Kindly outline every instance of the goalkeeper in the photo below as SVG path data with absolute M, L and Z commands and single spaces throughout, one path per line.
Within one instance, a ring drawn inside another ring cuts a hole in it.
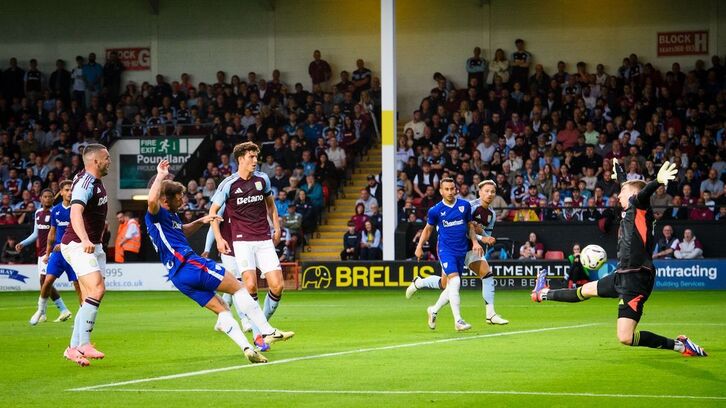
M 625 171 L 615 158 L 613 176 L 621 185 L 621 190 L 618 196 L 623 213 L 618 233 L 617 265 L 615 273 L 575 289 L 564 289 L 550 290 L 546 284 L 546 271 L 540 272 L 531 295 L 533 301 L 581 302 L 592 297 L 619 298 L 617 329 L 618 340 L 624 345 L 674 350 L 686 356 L 707 356 L 706 352 L 682 334 L 675 339 L 667 338 L 648 331 L 638 331 L 637 327 L 643 312 L 643 307 L 653 289 L 655 278 L 655 269 L 652 261 L 654 216 L 650 204 L 650 197 L 661 184 L 665 185 L 674 178 L 678 171 L 674 163 L 665 162 L 660 169 L 655 180 L 647 184 L 640 180 L 625 181 Z

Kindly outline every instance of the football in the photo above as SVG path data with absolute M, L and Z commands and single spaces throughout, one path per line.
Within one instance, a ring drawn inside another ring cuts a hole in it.
M 607 259 L 607 255 L 605 250 L 600 246 L 591 244 L 582 249 L 580 256 L 580 261 L 583 266 L 587 269 L 592 270 L 597 270 L 605 263 Z

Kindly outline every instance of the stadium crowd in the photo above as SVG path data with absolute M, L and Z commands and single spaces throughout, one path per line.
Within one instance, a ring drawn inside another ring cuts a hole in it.
M 177 81 L 156 74 L 154 82 L 128 83 L 122 88 L 123 66 L 113 51 L 103 66 L 96 62 L 96 54 L 76 57 L 76 66 L 69 71 L 61 58 L 56 63 L 56 70 L 49 75 L 40 71 L 36 59 L 21 67 L 16 58 L 11 58 L 7 69 L 0 71 L 0 194 L 0 224 L 32 223 L 42 189 L 48 188 L 57 193 L 59 181 L 71 178 L 82 169 L 80 152 L 87 143 L 99 142 L 107 145 L 122 137 L 152 137 L 209 136 L 214 144 L 214 152 L 200 178 L 186 181 L 187 191 L 181 211 L 185 221 L 192 221 L 209 208 L 210 200 L 220 181 L 237 169 L 231 156 L 232 146 L 243 141 L 252 141 L 261 146 L 259 170 L 269 175 L 278 211 L 284 225 L 287 245 L 280 248 L 281 255 L 294 260 L 296 243 L 315 230 L 326 204 L 334 197 L 350 168 L 376 137 L 380 114 L 381 82 L 358 58 L 355 71 L 341 71 L 338 82 L 333 81 L 330 64 L 321 58 L 317 49 L 307 69 L 313 86 L 307 88 L 300 82 L 291 87 L 283 81 L 278 69 L 267 80 L 250 71 L 245 78 L 218 71 L 214 83 L 194 82 L 189 74 L 183 72 Z
M 567 62 L 559 60 L 556 72 L 546 72 L 541 64 L 534 64 L 523 40 L 517 40 L 510 58 L 499 48 L 491 61 L 484 58 L 478 46 L 465 64 L 468 82 L 459 88 L 439 72 L 432 75 L 435 85 L 424 98 L 399 137 L 396 151 L 399 221 L 424 224 L 428 208 L 440 200 L 437 183 L 444 177 L 455 178 L 461 199 L 476 199 L 480 180 L 491 179 L 497 183 L 497 196 L 492 206 L 497 209 L 497 222 L 548 221 L 599 223 L 602 229 L 620 214 L 617 196 L 620 186 L 611 178 L 614 158 L 624 165 L 628 179 L 653 180 L 663 161 L 675 162 L 679 167 L 678 182 L 660 188 L 652 198 L 656 218 L 666 220 L 726 220 L 726 160 L 726 69 L 718 56 L 712 56 L 710 68 L 700 59 L 694 67 L 683 69 L 675 62 L 665 74 L 652 64 L 639 60 L 636 53 L 624 58 L 620 67 L 609 74 L 601 64 L 578 62 L 571 73 Z

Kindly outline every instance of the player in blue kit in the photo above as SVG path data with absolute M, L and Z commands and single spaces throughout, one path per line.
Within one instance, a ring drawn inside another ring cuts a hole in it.
M 60 251 L 60 243 L 67 227 L 70 223 L 71 193 L 72 180 L 64 180 L 59 185 L 62 202 L 54 206 L 50 211 L 50 229 L 48 235 L 45 253 L 41 260 L 46 265 L 46 277 L 42 285 L 37 310 L 31 319 L 29 323 L 34 324 L 43 319 L 46 313 L 48 299 L 51 295 L 55 280 L 59 278 L 66 272 L 68 281 L 73 283 L 80 305 L 83 299 L 76 275 L 72 268 L 63 257 Z M 60 321 L 59 317 L 56 321 Z
M 164 266 L 168 270 L 169 278 L 180 291 L 202 306 L 219 315 L 214 328 L 228 335 L 242 350 L 248 360 L 253 363 L 264 363 L 268 360 L 253 348 L 244 335 L 239 325 L 232 315 L 226 303 L 216 295 L 215 291 L 231 294 L 239 307 L 262 332 L 263 339 L 266 344 L 288 339 L 294 336 L 294 332 L 282 332 L 270 326 L 258 305 L 234 276 L 212 260 L 198 256 L 190 247 L 186 237 L 194 233 L 205 223 L 221 221 L 221 217 L 214 215 L 207 215 L 184 226 L 176 212 L 181 205 L 185 187 L 180 183 L 165 179 L 169 173 L 169 161 L 163 160 L 157 167 L 157 174 L 149 192 L 147 212 L 145 220 L 150 239 Z
M 445 305 L 450 302 L 455 324 L 455 330 L 462 331 L 470 329 L 471 325 L 465 322 L 461 316 L 460 309 L 460 296 L 459 292 L 461 284 L 460 275 L 463 271 L 468 247 L 468 240 L 472 245 L 472 250 L 480 258 L 483 254 L 483 249 L 476 239 L 475 226 L 472 222 L 471 206 L 467 201 L 456 198 L 456 186 L 452 178 L 443 178 L 440 184 L 441 201 L 428 210 L 427 222 L 415 251 L 416 258 L 420 259 L 423 254 L 423 245 L 429 238 L 435 226 L 438 236 L 437 250 L 442 269 L 442 277 L 433 276 L 420 280 L 424 287 L 434 288 L 439 287 L 443 290 L 436 304 L 427 308 L 429 327 L 434 330 L 438 311 Z

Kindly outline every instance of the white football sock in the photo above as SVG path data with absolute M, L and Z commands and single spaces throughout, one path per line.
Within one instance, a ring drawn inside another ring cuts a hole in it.
M 80 346 L 80 333 L 81 329 L 80 328 L 83 317 L 81 314 L 82 305 L 75 315 L 72 335 L 70 343 L 70 347 L 74 348 Z
M 436 303 L 432 306 L 432 310 L 434 313 L 438 313 L 449 301 L 449 296 L 448 289 L 443 289 L 445 290 L 442 290 L 440 295 Z
M 81 318 L 79 329 L 80 329 L 79 336 L 78 346 L 82 346 L 91 342 L 90 341 L 91 333 L 94 327 L 97 314 L 100 303 L 96 298 L 87 297 L 80 309 L 77 317 Z
M 433 275 L 426 278 L 416 280 L 414 284 L 417 289 L 427 288 L 434 289 L 440 289 L 440 285 L 441 277 L 439 276 Z
M 227 335 L 243 350 L 252 347 L 244 335 L 239 325 L 232 315 L 230 311 L 226 311 L 219 313 L 216 328 Z
M 233 294 L 234 302 L 235 304 L 239 305 L 240 310 L 250 319 L 254 328 L 256 326 L 262 334 L 271 334 L 274 330 L 268 322 L 258 304 L 248 293 L 246 289 L 242 288 Z
M 232 295 L 227 293 L 223 293 L 222 296 L 222 298 L 226 304 L 230 307 L 232 306 Z
M 45 298 L 39 297 L 38 302 L 38 312 L 39 310 L 42 314 L 46 314 L 48 298 Z
M 462 320 L 460 310 L 460 295 L 459 293 L 461 281 L 459 276 L 448 279 L 447 288 L 450 303 L 455 323 Z
M 494 307 L 494 295 L 495 291 L 494 286 L 494 277 L 492 276 L 487 278 L 482 279 L 482 295 L 485 303 L 486 309 L 486 318 L 492 318 L 496 313 Z
M 54 301 L 54 302 L 56 306 L 60 312 L 64 312 L 68 310 L 61 297 L 60 297 Z

